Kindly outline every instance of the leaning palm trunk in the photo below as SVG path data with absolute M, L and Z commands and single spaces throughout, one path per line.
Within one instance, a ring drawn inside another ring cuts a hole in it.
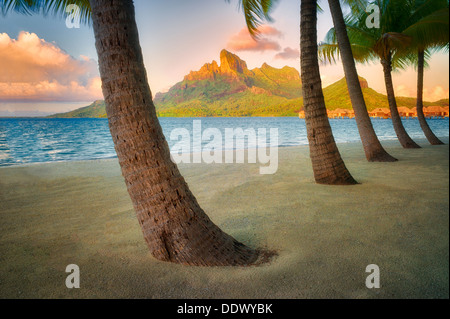
M 417 99 L 416 106 L 418 119 L 421 127 L 424 133 L 430 144 L 435 145 L 443 145 L 444 143 L 438 139 L 429 126 L 425 118 L 423 110 L 423 94 L 424 72 L 425 58 L 425 54 L 423 50 L 419 50 L 418 55 L 418 74 L 417 95 Z
M 381 144 L 376 134 L 369 116 L 356 68 L 349 39 L 347 34 L 345 22 L 339 0 L 328 0 L 332 16 L 342 60 L 349 93 L 354 111 L 357 125 L 367 160 L 371 162 L 392 162 L 397 160 L 387 153 Z
M 393 84 L 392 75 L 392 61 L 389 55 L 386 59 L 382 59 L 381 63 L 383 67 L 384 74 L 388 100 L 391 113 L 391 116 L 395 132 L 397 136 L 399 141 L 404 148 L 420 148 L 410 137 L 406 131 L 404 127 L 400 116 L 398 111 L 397 106 Z
M 192 265 L 246 265 L 256 261 L 258 253 L 240 243 L 219 229 L 208 217 L 200 207 L 177 167 L 170 159 L 170 152 L 157 117 L 146 75 L 138 35 L 133 4 L 132 0 L 91 0 L 92 16 L 102 84 L 110 130 L 128 191 L 146 242 L 153 256 L 160 260 Z
M 308 137 L 310 149 L 310 153 L 315 179 L 317 183 L 339 185 L 350 185 L 358 183 L 353 178 L 347 169 L 341 157 L 333 136 L 327 114 L 321 83 L 318 58 L 317 31 L 317 0 L 301 0 L 301 22 L 300 26 L 301 40 L 301 74 L 305 116 Z

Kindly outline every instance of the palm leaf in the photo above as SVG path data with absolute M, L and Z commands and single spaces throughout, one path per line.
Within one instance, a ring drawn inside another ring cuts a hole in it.
M 71 4 L 74 4 L 78 6 L 80 10 L 80 22 L 85 23 L 90 23 L 91 19 L 91 9 L 90 5 L 89 0 L 0 0 L 1 11 L 3 15 L 5 15 L 12 11 L 24 14 L 28 14 L 43 13 L 44 15 L 51 14 L 58 16 L 64 17 L 67 13 L 66 12 L 66 7 Z
M 246 23 L 248 29 L 250 34 L 253 38 L 257 38 L 259 34 L 258 27 L 262 25 L 265 22 L 271 22 L 273 21 L 270 15 L 273 8 L 276 4 L 278 0 L 239 0 L 238 5 L 239 9 L 243 11 Z M 230 0 L 225 1 L 230 2 Z
M 413 40 L 413 46 L 421 48 L 434 47 L 432 46 L 444 47 L 448 45 L 449 41 L 449 12 L 448 8 L 444 8 L 433 13 L 421 19 L 417 22 L 407 28 L 403 33 L 410 36 Z
M 392 67 L 401 69 L 413 63 L 419 47 L 437 50 L 448 50 L 449 27 L 448 22 L 448 0 L 343 0 L 351 9 L 351 13 L 345 17 L 347 32 L 351 45 L 355 60 L 361 63 L 365 63 L 375 59 L 387 59 L 392 61 Z M 319 53 L 322 63 L 335 63 L 339 56 L 336 35 L 332 27 L 319 47 Z M 380 28 L 368 28 L 365 23 L 370 14 L 365 11 L 368 4 L 376 4 L 380 9 Z M 427 51 L 427 57 L 434 51 Z

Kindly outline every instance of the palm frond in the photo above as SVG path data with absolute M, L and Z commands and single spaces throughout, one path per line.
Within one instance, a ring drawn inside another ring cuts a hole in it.
M 369 1 L 367 0 L 342 0 L 342 3 L 350 7 L 354 13 L 362 14 L 360 13 L 365 11 L 369 3 Z
M 328 63 L 332 64 L 337 62 L 340 57 L 340 53 L 338 45 L 336 33 L 334 28 L 331 28 L 326 35 L 325 40 L 319 44 L 318 53 L 320 62 L 324 65 Z M 371 48 L 373 41 L 371 37 L 369 41 L 351 42 L 351 47 L 353 56 L 356 61 L 360 63 L 367 63 L 377 58 L 372 49 Z M 353 39 L 355 35 L 353 32 Z
M 0 0 L 1 11 L 3 16 L 7 14 L 12 11 L 19 13 L 26 14 L 32 14 L 34 10 L 33 6 L 35 1 L 31 0 Z
M 410 36 L 413 40 L 413 46 L 421 48 L 434 47 L 445 47 L 449 42 L 449 12 L 448 8 L 444 8 L 433 13 L 421 19 L 417 22 L 405 29 L 403 33 Z
M 26 14 L 36 14 L 40 13 L 45 15 L 50 14 L 63 17 L 67 14 L 66 11 L 67 6 L 73 4 L 78 6 L 80 10 L 80 22 L 85 23 L 90 23 L 91 19 L 91 9 L 90 5 L 89 0 L 0 0 L 1 11 L 3 15 L 5 15 L 12 11 L 19 13 Z
M 338 45 L 336 44 L 321 42 L 318 47 L 318 52 L 319 60 L 322 65 L 325 65 L 329 63 L 331 64 L 335 64 L 340 57 L 340 53 Z
M 417 69 L 418 63 L 418 50 L 416 51 L 410 50 L 412 51 L 403 56 L 399 59 L 395 58 L 393 62 L 393 63 L 397 64 L 397 60 L 401 60 L 403 65 L 406 66 L 411 66 L 416 69 Z M 425 58 L 424 62 L 424 66 L 425 68 L 429 67 L 429 66 L 428 62 L 431 57 L 433 53 L 433 49 L 428 49 L 424 51 L 424 58 Z
M 418 21 L 427 16 L 439 10 L 444 8 L 448 8 L 449 2 L 448 0 L 413 0 L 413 6 L 412 4 L 413 9 L 409 19 L 413 22 Z
M 345 18 L 348 34 L 355 60 L 359 62 L 367 62 L 371 59 L 387 59 L 392 61 L 393 67 L 401 69 L 412 64 L 419 48 L 448 51 L 449 26 L 448 21 L 448 0 L 341 0 L 350 7 L 351 11 Z M 334 63 L 338 57 L 337 41 L 334 29 L 330 29 L 321 45 L 321 56 L 322 62 Z M 377 5 L 380 10 L 380 28 L 368 28 L 366 22 L 370 13 L 365 11 L 369 4 Z
M 238 5 L 239 9 L 243 11 L 247 27 L 251 36 L 254 38 L 257 38 L 259 34 L 258 27 L 260 26 L 265 22 L 271 22 L 273 21 L 270 15 L 272 10 L 278 1 L 279 0 L 239 0 Z M 224 1 L 230 2 L 230 0 L 226 0 Z
M 409 45 L 411 44 L 412 38 L 408 36 L 401 33 L 393 32 L 389 32 L 382 35 L 378 40 L 373 47 L 373 50 L 382 58 L 386 59 L 387 57 L 397 53 L 400 54 L 409 50 Z

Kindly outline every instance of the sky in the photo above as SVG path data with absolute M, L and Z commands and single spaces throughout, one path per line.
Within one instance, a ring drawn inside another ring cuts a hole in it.
M 273 22 L 262 27 L 260 39 L 257 43 L 251 39 L 246 28 L 243 14 L 238 7 L 238 0 L 232 0 L 228 3 L 224 0 L 135 0 L 135 6 L 138 29 L 150 86 L 153 94 L 166 91 L 192 70 L 197 70 L 204 64 L 214 60 L 219 61 L 219 53 L 224 48 L 236 54 L 245 61 L 250 69 L 261 66 L 265 62 L 274 67 L 292 66 L 299 70 L 300 0 L 280 0 L 272 13 Z M 98 99 L 103 99 L 97 61 L 93 31 L 91 27 L 82 24 L 79 28 L 67 28 L 65 17 L 45 16 L 29 16 L 11 13 L 5 17 L 0 16 L 0 116 L 35 116 L 69 111 L 87 105 Z M 449 96 L 449 53 L 434 54 L 425 73 L 424 100 L 435 101 Z M 415 96 L 417 75 L 413 67 L 394 73 L 394 85 L 398 96 Z M 376 61 L 369 65 L 358 65 L 359 75 L 367 79 L 370 87 L 381 93 L 386 93 L 381 65 Z M 342 78 L 344 74 L 342 64 L 321 66 L 321 74 L 324 87 Z M 332 21 L 326 2 L 322 1 L 323 12 L 318 17 L 318 40 L 323 40 L 327 32 L 332 26 Z

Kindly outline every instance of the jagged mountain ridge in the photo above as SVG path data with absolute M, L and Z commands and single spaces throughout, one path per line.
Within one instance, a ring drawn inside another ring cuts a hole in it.
M 220 116 L 298 116 L 298 112 L 303 106 L 300 75 L 296 68 L 286 67 L 280 69 L 274 68 L 265 63 L 261 67 L 249 70 L 246 63 L 236 55 L 223 49 L 220 54 L 220 65 L 215 61 L 205 64 L 197 71 L 192 71 L 184 77 L 182 81 L 172 86 L 168 92 L 155 94 L 154 100 L 158 116 L 191 117 Z M 323 89 L 327 108 L 331 110 L 338 108 L 351 109 L 352 105 L 349 97 L 345 77 Z M 92 105 L 72 111 L 50 116 L 56 118 L 94 117 L 106 117 L 104 101 L 95 101 Z M 364 78 L 359 78 L 369 111 L 381 107 L 388 108 L 388 103 L 386 96 L 373 90 Z M 397 97 L 398 106 L 415 107 L 415 98 Z M 448 99 L 431 103 L 424 101 L 424 106 L 437 105 L 448 105 Z
M 301 82 L 299 72 L 294 68 L 290 67 L 286 67 L 279 69 L 274 68 L 264 63 L 261 68 L 257 68 L 249 70 L 245 61 L 241 60 L 238 56 L 223 49 L 220 54 L 220 65 L 215 61 L 205 64 L 197 71 L 192 71 L 184 77 L 183 81 L 176 84 L 166 93 L 159 93 L 155 95 L 154 102 L 158 107 L 163 108 L 168 105 L 173 105 L 199 99 L 208 102 L 215 102 L 219 99 L 222 99 L 235 94 L 248 92 L 255 95 L 261 94 L 265 94 L 269 96 L 277 96 L 289 99 L 301 97 Z

